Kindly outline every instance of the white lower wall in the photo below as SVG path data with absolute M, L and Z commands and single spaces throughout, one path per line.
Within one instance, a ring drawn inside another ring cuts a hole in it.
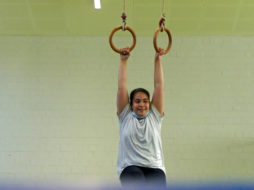
M 110 49 L 107 37 L 14 37 L 0 37 L 0 176 L 0 180 L 38 179 L 93 180 L 107 180 L 118 181 L 116 166 L 118 138 L 118 125 L 115 106 L 117 74 L 119 62 L 119 56 Z M 254 131 L 253 127 L 254 123 L 254 53 L 254 37 L 174 37 L 172 50 L 163 59 L 165 78 L 166 99 L 165 114 L 162 133 L 166 167 L 168 181 L 176 180 L 245 179 L 254 179 Z M 153 82 L 153 63 L 154 51 L 152 45 L 152 39 L 148 37 L 140 37 L 137 42 L 137 46 L 133 51 L 128 64 L 128 85 L 129 89 L 143 86 L 152 92 Z

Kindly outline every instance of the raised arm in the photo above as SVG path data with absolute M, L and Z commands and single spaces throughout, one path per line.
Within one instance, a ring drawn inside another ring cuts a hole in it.
M 154 67 L 154 90 L 152 99 L 152 103 L 157 109 L 162 116 L 164 113 L 164 77 L 162 65 L 162 57 L 164 53 L 164 50 L 162 49 L 160 49 L 160 52 L 155 54 Z
M 122 49 L 121 50 L 122 54 L 120 54 L 120 64 L 118 74 L 118 82 L 117 99 L 117 114 L 119 115 L 127 104 L 129 103 L 129 97 L 127 87 L 127 61 L 130 55 L 129 48 L 124 48 Z

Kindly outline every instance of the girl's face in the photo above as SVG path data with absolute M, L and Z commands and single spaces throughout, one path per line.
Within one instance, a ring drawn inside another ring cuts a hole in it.
M 148 113 L 150 106 L 149 98 L 148 97 L 145 93 L 141 92 L 137 92 L 134 96 L 132 106 L 133 113 L 134 112 L 139 116 L 144 116 Z

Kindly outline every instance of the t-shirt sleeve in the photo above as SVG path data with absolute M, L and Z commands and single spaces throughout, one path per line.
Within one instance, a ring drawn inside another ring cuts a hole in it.
M 130 111 L 130 106 L 131 105 L 127 104 L 122 111 L 118 116 L 119 121 L 121 122 L 127 115 L 131 110 Z
M 151 110 L 156 119 L 159 123 L 163 120 L 164 116 L 164 113 L 161 115 L 157 109 L 152 103 L 151 105 Z

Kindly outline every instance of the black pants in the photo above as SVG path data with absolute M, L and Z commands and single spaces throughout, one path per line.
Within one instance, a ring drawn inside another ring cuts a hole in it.
M 166 187 L 166 178 L 165 174 L 161 169 L 153 168 L 142 167 L 133 165 L 125 168 L 122 172 L 120 176 L 120 179 L 122 186 L 135 185 L 152 185 Z

